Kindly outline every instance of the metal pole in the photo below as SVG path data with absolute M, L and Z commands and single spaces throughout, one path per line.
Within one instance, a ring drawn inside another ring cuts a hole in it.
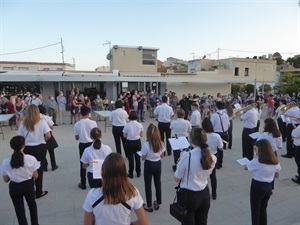
M 61 45 L 61 50 L 62 58 L 62 62 L 65 63 L 64 58 L 64 50 L 63 41 L 61 37 L 61 43 L 60 41 Z

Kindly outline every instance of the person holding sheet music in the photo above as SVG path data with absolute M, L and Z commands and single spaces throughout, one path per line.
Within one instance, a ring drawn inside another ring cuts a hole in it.
M 86 148 L 84 151 L 80 160 L 82 164 L 83 169 L 87 169 L 87 175 L 89 186 L 92 188 L 97 188 L 102 186 L 102 179 L 100 178 L 94 178 L 93 169 L 93 163 L 100 163 L 102 164 L 106 157 L 112 152 L 111 148 L 107 145 L 103 144 L 101 141 L 102 134 L 101 129 L 97 127 L 93 127 L 90 132 L 90 136 L 93 140 L 93 144 Z
M 133 178 L 134 164 L 134 158 L 135 160 L 135 170 L 137 174 L 137 177 L 140 177 L 141 173 L 141 169 L 140 156 L 136 153 L 141 150 L 141 138 L 143 135 L 143 131 L 144 129 L 142 124 L 136 121 L 139 119 L 136 111 L 131 111 L 129 115 L 129 122 L 124 126 L 123 133 L 125 139 L 126 137 L 126 144 L 125 149 L 129 164 L 128 177 L 132 179 Z
M 205 131 L 201 128 L 194 128 L 190 133 L 189 137 L 192 144 L 194 148 L 189 152 L 184 152 L 179 160 L 175 174 L 175 181 L 177 182 L 181 181 L 180 185 L 180 189 L 178 193 L 178 203 L 183 207 L 187 208 L 187 217 L 180 223 L 183 225 L 196 224 L 207 225 L 208 214 L 210 206 L 210 195 L 208 186 L 208 182 L 207 178 L 212 172 L 215 166 L 217 160 L 215 156 L 209 152 L 209 147 L 207 144 L 207 137 Z M 188 164 L 190 166 L 189 173 L 187 173 Z
M 223 144 L 223 148 L 225 151 L 226 147 L 226 142 L 228 142 L 228 130 L 230 126 L 230 122 L 227 114 L 223 112 L 223 106 L 224 108 L 223 102 L 218 101 L 217 103 L 216 101 L 216 112 L 212 115 L 210 120 L 211 120 L 214 130 L 215 133 L 218 133 L 225 142 Z M 218 151 L 217 158 L 218 158 L 216 168 L 219 169 L 222 167 L 223 161 L 223 151 Z
M 294 155 L 293 142 L 291 134 L 293 129 L 297 127 L 299 124 L 298 120 L 295 118 L 299 118 L 300 116 L 300 110 L 296 102 L 292 101 L 293 102 L 288 103 L 288 107 L 284 115 L 287 119 L 286 134 L 287 141 L 286 139 L 286 147 L 287 153 L 280 156 L 287 158 L 292 158 Z
M 207 143 L 209 147 L 209 151 L 214 155 L 217 156 L 217 152 L 219 151 L 223 151 L 223 142 L 221 137 L 219 134 L 215 133 L 214 132 L 213 126 L 210 120 L 211 119 L 205 118 L 204 119 L 202 122 L 202 128 L 205 130 L 207 138 Z M 211 184 L 212 192 L 212 199 L 215 200 L 216 200 L 217 196 L 216 189 L 217 191 L 217 182 L 216 173 L 216 169 L 215 167 L 210 175 Z
M 184 119 L 185 115 L 185 111 L 182 109 L 178 109 L 177 112 L 177 119 L 176 119 L 172 121 L 170 126 L 172 137 L 186 137 L 188 138 L 189 133 L 191 130 L 192 129 L 191 124 L 189 121 Z M 183 149 L 173 149 L 174 159 L 174 165 L 172 166 L 174 173 L 176 170 L 176 165 L 180 156 L 181 151 L 179 151 Z
M 254 141 L 253 140 L 249 135 L 256 132 L 255 131 L 257 124 L 258 116 L 258 112 L 254 107 L 254 106 L 249 109 L 245 111 L 244 110 L 243 116 L 242 114 L 240 118 L 242 122 L 243 120 L 242 142 L 242 156 L 247 158 L 250 160 L 254 159 L 253 158 L 253 145 Z

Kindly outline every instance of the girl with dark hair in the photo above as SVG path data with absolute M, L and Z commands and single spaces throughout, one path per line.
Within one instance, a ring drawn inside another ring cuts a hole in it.
M 123 133 L 124 138 L 126 138 L 126 146 L 125 144 L 127 159 L 128 157 L 129 167 L 128 176 L 129 178 L 133 178 L 134 165 L 134 158 L 135 160 L 135 170 L 137 174 L 137 177 L 140 177 L 141 173 L 141 171 L 140 156 L 136 153 L 141 150 L 141 138 L 143 135 L 143 131 L 144 129 L 142 124 L 138 122 L 137 121 L 138 117 L 136 111 L 131 111 L 129 117 L 129 122 L 124 126 Z
M 152 191 L 151 189 L 152 175 L 154 179 L 154 183 L 156 191 L 156 201 L 153 202 L 153 206 L 155 210 L 159 210 L 159 206 L 162 202 L 161 179 L 161 174 L 162 170 L 161 159 L 164 155 L 165 149 L 164 143 L 160 140 L 160 133 L 158 127 L 151 123 L 148 127 L 146 135 L 147 141 L 143 144 L 141 152 L 142 156 L 142 160 L 145 160 L 144 167 L 144 179 L 145 185 L 146 201 L 148 204 L 144 205 L 144 209 L 149 212 L 153 212 L 152 203 Z
M 87 169 L 88 173 L 87 174 L 88 181 L 91 188 L 95 188 L 103 186 L 102 185 L 102 179 L 100 178 L 94 178 L 93 173 L 93 163 L 98 163 L 102 164 L 105 159 L 108 155 L 112 153 L 112 152 L 111 148 L 107 145 L 102 144 L 101 140 L 102 134 L 101 130 L 97 127 L 93 128 L 92 128 L 90 132 L 90 136 L 93 140 L 93 144 L 85 149 L 81 158 L 82 165 L 83 169 Z
M 22 225 L 26 225 L 28 224 L 25 211 L 23 199 L 25 197 L 30 211 L 31 225 L 38 225 L 38 218 L 37 207 L 35 199 L 34 186 L 34 179 L 38 179 L 38 174 L 37 169 L 41 166 L 34 156 L 24 154 L 23 151 L 25 147 L 25 138 L 21 136 L 14 136 L 10 141 L 10 146 L 14 151 L 11 157 L 4 159 L 0 168 L 0 171 L 3 176 L 3 179 L 7 184 L 10 180 L 9 187 L 9 193 L 13 203 L 19 224 Z
M 177 169 L 175 173 L 175 181 L 177 182 L 181 181 L 180 185 L 180 189 L 178 193 L 178 202 L 181 206 L 186 207 L 187 211 L 187 217 L 182 221 L 181 225 L 193 224 L 197 224 L 206 225 L 210 206 L 210 197 L 207 178 L 212 172 L 215 166 L 217 158 L 212 154 L 211 154 L 208 148 L 207 141 L 207 137 L 205 131 L 201 128 L 194 128 L 190 133 L 190 141 L 194 148 L 194 149 L 189 152 L 184 152 L 179 161 L 177 165 Z M 188 175 L 187 173 L 187 169 L 190 162 L 190 170 Z
M 204 118 L 204 120 L 202 122 L 202 127 L 206 133 L 207 139 L 207 143 L 209 147 L 209 151 L 214 155 L 217 157 L 217 152 L 219 151 L 223 151 L 223 142 L 221 137 L 219 134 L 215 133 L 214 132 L 213 126 L 209 118 Z M 217 182 L 216 173 L 216 169 L 215 167 L 210 175 L 210 176 L 212 192 L 212 199 L 215 200 L 216 200 L 217 196 L 216 189 L 217 191 Z
M 250 195 L 251 211 L 252 225 L 267 225 L 267 210 L 268 202 L 272 193 L 272 183 L 273 179 L 279 177 L 279 172 L 281 168 L 280 164 L 275 154 L 269 141 L 265 139 L 261 139 L 254 144 L 254 149 L 257 157 L 250 161 L 243 169 L 248 170 L 252 173 L 253 178 L 251 184 Z
M 103 183 L 102 188 L 94 188 L 89 191 L 83 205 L 85 211 L 84 218 L 84 225 L 99 225 L 103 224 L 126 225 L 149 225 L 143 208 L 143 200 L 137 188 L 130 183 L 127 177 L 125 161 L 119 153 L 110 153 L 105 159 L 102 166 L 102 175 Z M 130 220 L 130 213 L 132 208 L 135 212 L 137 220 L 132 222 Z
M 32 104 L 27 107 L 26 115 L 24 120 L 21 124 L 16 134 L 25 137 L 25 146 L 24 153 L 34 156 L 37 160 L 41 162 L 41 166 L 38 170 L 38 177 L 35 181 L 36 191 L 36 198 L 40 198 L 46 195 L 49 191 L 43 191 L 43 170 L 45 167 L 45 161 L 47 149 L 46 142 L 51 136 L 51 129 L 48 125 L 46 121 L 41 119 L 39 109 L 36 105 Z

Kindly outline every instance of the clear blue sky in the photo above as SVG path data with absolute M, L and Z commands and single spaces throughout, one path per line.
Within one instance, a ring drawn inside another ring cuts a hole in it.
M 69 0 L 0 0 L 0 54 L 15 52 L 39 47 L 58 42 L 63 38 L 65 50 L 65 61 L 71 64 L 74 57 L 77 70 L 93 70 L 99 66 L 107 65 L 106 55 L 108 51 L 108 46 L 102 44 L 109 40 L 113 44 L 122 45 L 159 47 L 158 58 L 163 61 L 170 56 L 186 60 L 193 59 L 193 54 L 197 58 L 221 48 L 220 53 L 221 58 L 232 56 L 239 57 L 260 55 L 264 53 L 250 53 L 222 50 L 226 49 L 273 53 L 277 51 L 283 54 L 284 58 L 300 53 L 300 8 L 297 0 L 159 0 Z M 55 45 L 51 47 L 26 53 L 9 55 L 0 55 L 0 61 L 20 61 L 61 62 L 60 45 Z M 210 58 L 216 58 L 218 54 L 211 54 Z

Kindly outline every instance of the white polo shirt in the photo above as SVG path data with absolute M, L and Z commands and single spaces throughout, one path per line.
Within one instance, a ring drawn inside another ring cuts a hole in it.
M 88 143 L 93 142 L 93 141 L 90 136 L 90 132 L 93 128 L 97 127 L 97 123 L 94 121 L 88 118 L 83 118 L 79 120 L 81 121 L 76 122 L 74 126 L 74 135 L 77 136 L 78 134 L 79 138 L 79 142 L 82 143 Z
M 190 120 L 191 126 L 199 126 L 200 128 L 201 124 L 201 115 L 199 111 L 197 110 L 193 110 L 191 115 Z
M 214 169 L 217 158 L 212 154 L 211 155 L 213 159 L 213 162 L 210 169 L 204 171 L 200 162 L 201 154 L 201 150 L 199 147 L 195 147 L 194 149 L 190 151 L 191 155 L 190 166 L 189 180 L 187 180 L 187 176 L 189 157 L 189 152 L 184 152 L 179 161 L 177 165 L 177 169 L 175 173 L 175 177 L 182 180 L 181 181 L 180 188 L 185 188 L 194 191 L 200 191 L 204 189 L 207 185 L 208 183 L 207 179 L 210 174 L 211 174 L 213 169 Z
M 50 117 L 46 115 L 40 114 L 40 118 L 45 120 L 50 128 L 52 125 L 53 127 L 54 123 L 51 118 L 52 117 Z
M 299 107 L 295 106 L 287 110 L 284 114 L 284 115 L 291 116 L 298 118 L 300 117 L 300 111 Z M 294 118 L 286 117 L 288 118 L 287 123 L 290 124 L 295 123 L 293 124 L 298 124 L 298 123 Z
M 140 133 L 144 130 L 143 125 L 135 120 L 134 121 L 130 121 L 125 125 L 122 132 L 127 134 L 127 140 L 138 140 L 142 137 L 140 137 Z
M 118 108 L 114 110 L 110 113 L 110 116 L 109 121 L 111 121 L 113 126 L 121 127 L 126 125 L 126 123 L 128 119 L 128 115 L 126 111 L 121 108 Z
M 90 163 L 90 161 L 95 160 L 99 160 L 104 161 L 104 160 L 108 154 L 112 153 L 112 149 L 107 145 L 101 144 L 101 148 L 99 149 L 95 149 L 92 143 L 92 145 L 88 147 L 85 149 L 81 158 L 81 162 L 85 164 L 89 164 L 87 168 L 87 171 L 93 173 L 93 163 Z
M 248 170 L 251 172 L 254 180 L 264 182 L 272 182 L 274 178 L 275 172 L 279 172 L 281 169 L 280 163 L 279 163 L 276 165 L 270 165 L 264 164 L 259 162 L 257 158 L 252 159 L 247 165 Z
M 165 148 L 163 144 L 163 147 L 156 153 L 154 153 L 152 149 L 150 147 L 149 142 L 145 142 L 142 147 L 141 152 L 142 155 L 146 156 L 146 159 L 145 160 L 156 162 L 160 160 L 161 160 L 161 154 L 165 152 Z
M 47 133 L 51 131 L 51 130 L 46 121 L 41 119 L 38 123 L 34 125 L 34 131 L 32 132 L 28 132 L 26 128 L 24 127 L 23 122 L 21 124 L 17 132 L 17 135 L 23 136 L 25 139 L 25 145 L 28 146 L 35 146 L 46 143 L 44 136 Z
M 211 121 L 214 129 L 214 132 L 225 132 L 227 131 L 230 125 L 230 121 L 229 120 L 228 115 L 221 110 L 217 110 L 211 117 Z M 222 119 L 222 124 L 221 122 Z M 222 127 L 223 124 L 223 129 Z M 224 128 L 224 131 L 223 130 Z
M 98 205 L 93 208 L 92 205 L 103 195 L 102 188 L 92 188 L 88 193 L 85 200 L 83 205 L 83 209 L 87 212 L 92 212 L 95 217 L 95 225 L 131 225 L 131 220 L 130 216 L 131 210 L 127 209 L 124 205 L 120 204 L 112 205 L 105 204 L 103 199 Z M 143 206 L 143 200 L 137 188 L 136 188 L 136 195 L 130 199 L 125 202 L 134 210 L 137 210 Z
M 176 120 L 172 120 L 171 125 L 170 123 L 170 128 L 173 136 L 177 135 L 177 137 L 188 137 L 190 132 L 192 128 L 191 127 L 191 123 L 189 121 L 182 118 L 177 118 Z
M 162 104 L 156 107 L 154 111 L 154 114 L 157 116 L 158 122 L 166 123 L 170 122 L 172 117 L 174 114 L 172 107 L 171 107 L 165 103 L 162 103 Z
M 295 146 L 300 146 L 300 125 L 292 131 L 292 134 L 291 134 L 294 140 L 293 143 Z
M 210 152 L 214 155 L 216 154 L 218 149 L 222 149 L 223 147 L 223 143 L 222 139 L 220 135 L 216 133 L 206 133 L 207 139 L 207 143 L 209 147 Z
M 11 158 L 11 157 L 4 159 L 1 165 L 0 170 L 0 171 L 3 176 L 7 176 L 9 177 L 11 181 L 18 183 L 31 179 L 33 175 L 33 172 L 37 170 L 40 166 L 40 162 L 37 161 L 36 158 L 30 155 L 24 154 L 24 166 L 17 169 L 16 168 L 12 169 L 10 164 Z
M 265 139 L 269 141 L 274 151 L 277 151 L 282 148 L 283 144 L 282 146 L 282 138 L 281 136 L 276 138 L 274 138 L 272 134 L 268 132 L 263 132 L 259 138 L 258 137 L 257 141 L 263 139 Z
M 252 129 L 256 127 L 257 126 L 258 118 L 258 111 L 254 108 L 253 108 L 249 110 L 241 116 L 241 118 L 243 122 L 243 128 L 248 128 Z

